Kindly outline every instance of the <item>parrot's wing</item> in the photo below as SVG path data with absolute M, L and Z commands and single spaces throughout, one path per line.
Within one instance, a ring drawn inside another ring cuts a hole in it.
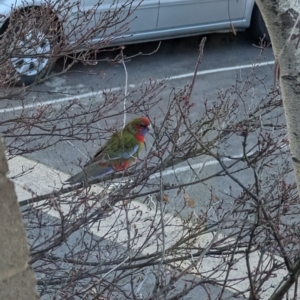
M 123 152 L 120 158 L 127 159 L 134 156 L 136 153 L 137 155 L 140 146 L 139 145 L 135 145 L 134 147 L 127 152 L 125 151 Z
M 135 156 L 138 152 L 139 148 L 139 145 L 135 145 L 132 149 L 127 152 L 112 153 L 111 155 L 108 154 L 99 156 L 95 156 L 90 162 L 85 165 L 85 167 L 90 165 L 102 163 L 103 165 L 108 164 L 109 164 L 112 162 L 119 160 L 126 160 L 130 158 Z
M 117 135 L 113 135 L 111 139 L 107 141 L 107 143 L 95 154 L 94 158 L 85 165 L 85 167 L 90 165 L 102 163 L 103 164 L 109 164 L 114 161 L 119 160 L 128 159 L 137 155 L 139 151 L 140 146 L 138 142 L 134 139 L 125 140 L 123 136 Z

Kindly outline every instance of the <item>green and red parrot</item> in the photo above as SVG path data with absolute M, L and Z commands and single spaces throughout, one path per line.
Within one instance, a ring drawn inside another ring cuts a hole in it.
M 146 117 L 141 117 L 132 120 L 126 125 L 124 129 L 113 134 L 107 142 L 98 151 L 92 159 L 86 164 L 81 172 L 69 178 L 66 182 L 74 184 L 81 182 L 87 182 L 114 172 L 125 170 L 133 164 L 134 164 L 145 144 L 145 136 L 149 130 L 150 120 Z

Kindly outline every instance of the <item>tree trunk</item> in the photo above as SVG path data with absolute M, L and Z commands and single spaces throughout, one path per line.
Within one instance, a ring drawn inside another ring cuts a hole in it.
M 283 0 L 272 1 L 268 0 L 256 0 L 261 11 L 270 35 L 274 54 L 278 67 L 280 84 L 287 123 L 289 135 L 289 140 L 292 157 L 296 174 L 296 178 L 298 187 L 298 191 L 300 191 L 300 118 L 300 76 L 299 72 L 300 68 L 300 49 L 298 46 L 300 36 L 299 23 L 300 6 L 297 1 Z M 274 77 L 278 73 L 275 70 Z
M 17 200 L 16 194 L 14 189 L 14 185 L 11 181 L 7 179 L 6 174 L 8 170 L 7 162 L 5 156 L 2 142 L 0 137 L 0 299 L 13 300 L 31 300 L 38 299 L 35 288 L 36 283 L 32 270 L 28 264 L 29 253 L 27 243 L 22 217 Z
M 298 1 L 282 0 L 255 0 L 261 12 L 269 32 L 272 44 L 275 60 L 274 82 L 276 83 L 278 78 L 281 89 L 288 131 L 291 154 L 293 162 L 298 190 L 298 194 L 300 190 L 300 73 L 300 50 L 299 46 L 300 38 L 300 24 L 299 20 L 300 12 L 300 6 Z M 289 274 L 285 282 L 269 300 L 282 299 L 286 293 L 297 280 L 300 270 L 300 259 L 294 265 L 292 274 Z

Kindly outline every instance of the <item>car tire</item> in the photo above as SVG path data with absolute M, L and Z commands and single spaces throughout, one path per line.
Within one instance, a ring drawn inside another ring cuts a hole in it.
M 53 69 L 56 62 L 55 53 L 55 49 L 58 43 L 59 38 L 58 21 L 56 26 L 50 26 L 43 20 L 47 20 L 47 15 L 49 19 L 49 12 L 45 12 L 39 8 L 32 8 L 26 10 L 17 12 L 11 27 L 10 28 L 9 38 L 15 42 L 11 48 L 10 60 L 13 70 L 16 85 L 20 86 L 24 85 L 28 86 L 48 76 Z M 28 57 L 25 55 L 31 55 Z M 38 55 L 35 58 L 34 55 Z
M 255 4 L 253 9 L 251 22 L 251 26 L 253 37 L 258 41 L 262 40 L 262 39 L 269 44 L 271 42 L 269 34 L 266 26 L 262 16 L 257 5 Z

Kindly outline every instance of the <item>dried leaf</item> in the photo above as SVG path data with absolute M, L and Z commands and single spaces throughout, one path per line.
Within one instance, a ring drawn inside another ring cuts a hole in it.
M 189 207 L 193 207 L 195 206 L 195 202 L 188 194 L 184 194 L 184 196 L 183 196 L 186 203 Z
M 170 201 L 170 199 L 168 195 L 166 194 L 163 195 L 163 200 L 165 203 L 169 203 Z
M 215 201 L 219 201 L 219 199 L 217 195 L 213 194 L 213 198 Z

